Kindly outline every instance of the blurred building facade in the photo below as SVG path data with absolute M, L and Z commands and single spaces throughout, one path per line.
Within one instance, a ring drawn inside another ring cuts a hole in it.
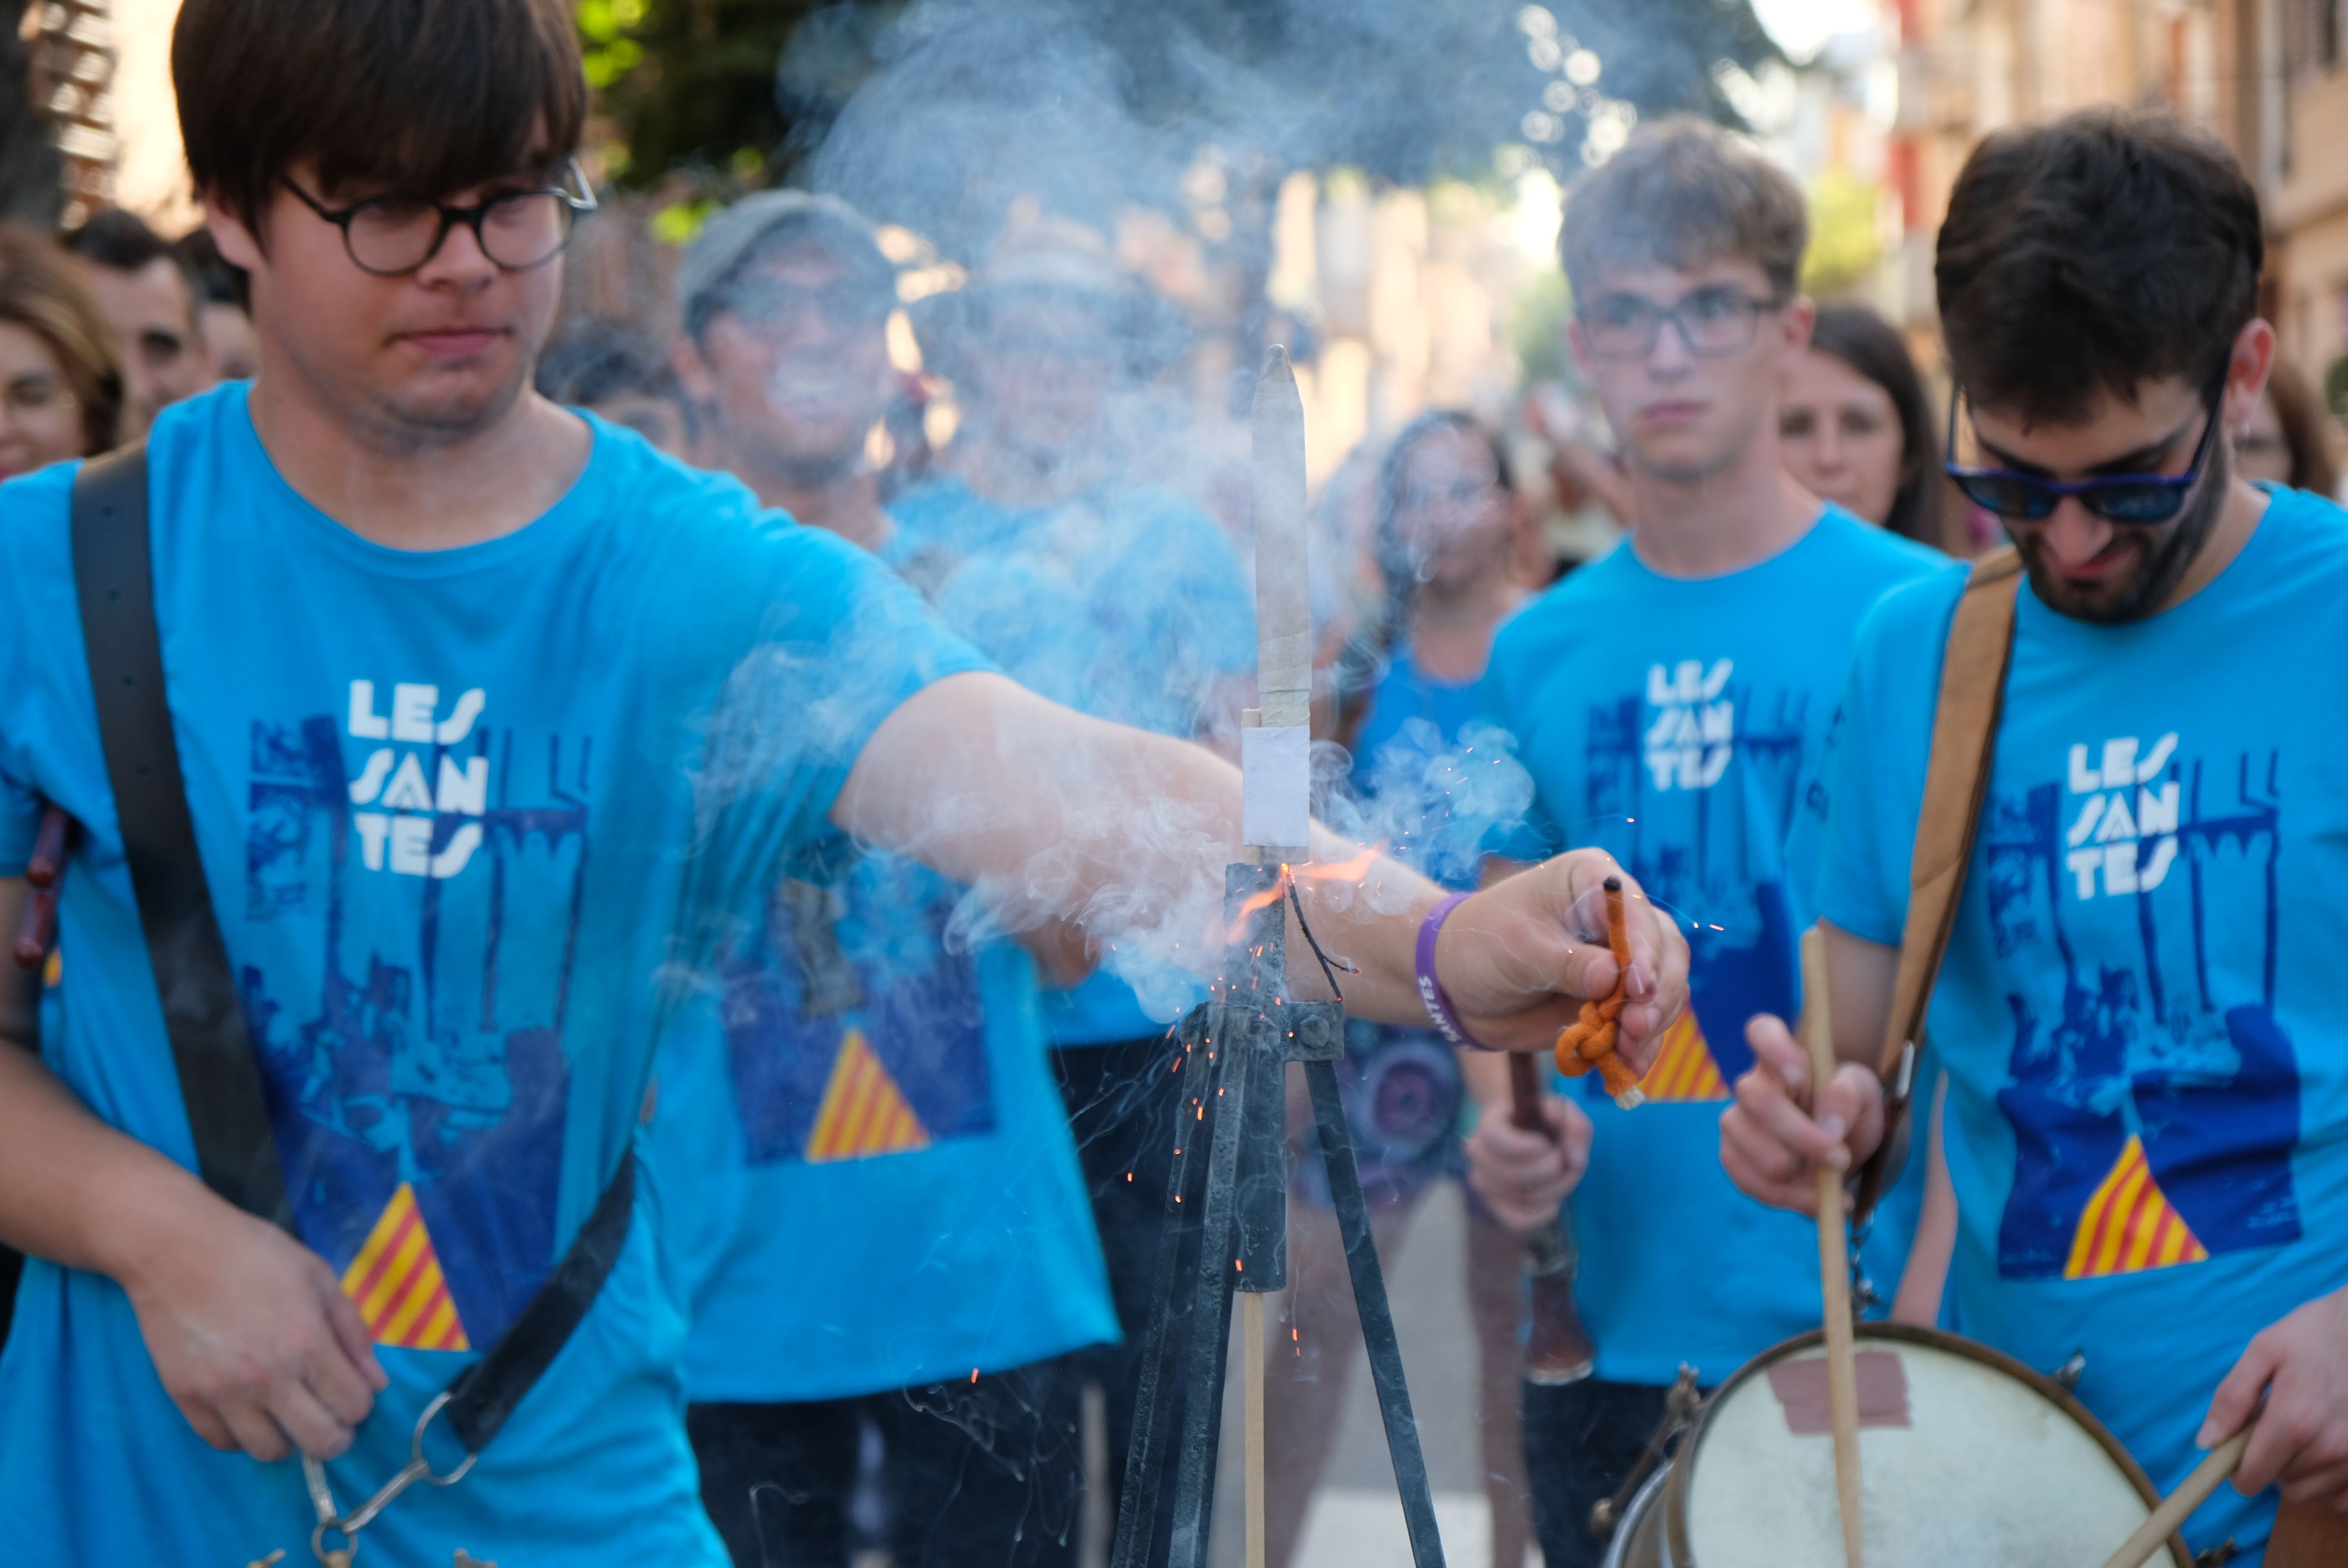
M 199 216 L 184 165 L 169 64 L 170 42 L 180 0 L 34 0 L 24 11 L 20 28 L 30 56 L 30 94 L 50 124 L 63 159 L 62 223 L 70 228 L 98 206 L 117 205 L 138 213 L 168 235 L 191 228 Z
M 2271 140 L 2265 166 L 2269 220 L 2282 241 L 2282 259 L 2269 310 L 2281 332 L 2285 351 L 2333 391 L 2334 367 L 2348 354 L 2348 6 L 2338 0 L 2261 0 L 2264 24 L 2260 35 L 2282 88 L 2261 121 Z
M 2348 0 L 1883 0 L 1880 54 L 1896 70 L 1896 104 L 1879 156 L 1890 241 L 1874 286 L 1878 300 L 1921 337 L 1932 328 L 1932 248 L 1952 179 L 1976 141 L 1996 128 L 2099 103 L 2165 106 L 2224 137 L 2257 185 L 2266 211 L 2271 249 L 2260 308 L 2277 324 L 2285 354 L 2315 376 L 2348 352 Z

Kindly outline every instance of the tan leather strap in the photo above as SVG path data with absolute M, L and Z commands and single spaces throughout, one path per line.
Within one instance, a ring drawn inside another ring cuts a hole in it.
M 1882 1143 L 1861 1170 L 1856 1201 L 1856 1218 L 1865 1220 L 1879 1195 L 1910 1099 L 1915 1051 L 1921 1044 L 1933 986 L 1948 947 L 1987 791 L 2012 649 L 2015 603 L 2021 575 L 2019 558 L 2010 547 L 1977 561 L 1955 612 L 1946 644 L 1922 804 L 1911 858 L 1910 898 L 1887 1030 L 1879 1064 L 1886 1087 Z
M 2263 1559 L 2267 1568 L 2338 1568 L 2348 1562 L 2348 1516 L 2320 1502 L 2294 1503 L 2282 1503 Z

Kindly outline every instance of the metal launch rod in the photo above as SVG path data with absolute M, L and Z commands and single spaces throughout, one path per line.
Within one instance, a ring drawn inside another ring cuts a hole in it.
M 1243 857 L 1226 870 L 1227 957 L 1210 1001 L 1183 1020 L 1174 1163 L 1113 1553 L 1111 1568 L 1207 1568 L 1233 1296 L 1243 1296 L 1245 1517 L 1248 1568 L 1263 1568 L 1264 1476 L 1262 1296 L 1285 1286 L 1284 1063 L 1303 1062 L 1416 1568 L 1444 1568 L 1428 1481 L 1336 1077 L 1344 1040 L 1342 1002 L 1293 1000 L 1287 990 L 1288 868 L 1309 858 L 1311 638 L 1305 535 L 1303 409 L 1285 348 L 1273 347 L 1257 383 L 1253 414 L 1260 702 L 1242 729 Z

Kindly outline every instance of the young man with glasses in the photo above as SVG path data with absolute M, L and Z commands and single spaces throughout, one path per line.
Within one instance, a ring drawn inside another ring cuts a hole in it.
M 676 1369 L 685 1329 L 665 1276 L 662 1214 L 695 1202 L 634 1162 L 655 1050 L 680 1030 L 708 1027 L 718 958 L 782 876 L 848 833 L 982 886 L 1007 923 L 1110 908 L 1187 939 L 1214 921 L 1241 818 L 1237 772 L 1201 749 L 1070 713 L 994 674 L 868 556 L 528 390 L 561 291 L 560 244 L 585 194 L 561 183 L 587 108 L 572 8 L 559 0 L 394 6 L 371 0 L 188 0 L 177 17 L 173 65 L 185 148 L 224 256 L 251 273 L 259 374 L 164 411 L 145 446 L 153 611 L 164 678 L 149 709 L 177 757 L 197 863 L 161 866 L 219 958 L 147 942 L 111 780 L 152 781 L 165 753 L 107 752 L 89 659 L 74 604 L 73 470 L 60 466 L 0 487 L 0 928 L 17 925 L 43 799 L 81 824 L 57 912 L 73 975 L 38 1054 L 0 1048 L 0 1240 L 30 1255 L 0 1373 L 0 1507 L 12 1553 L 51 1562 L 331 1563 L 362 1542 L 390 1563 L 724 1563 L 696 1498 Z M 1612 865 L 1588 854 L 1455 907 L 1405 868 L 1374 859 L 1365 889 L 1304 887 L 1313 925 L 1363 968 L 1345 995 L 1365 1017 L 1417 1018 L 1423 983 L 1493 1042 L 1529 1050 L 1618 976 L 1566 920 Z M 1684 990 L 1684 943 L 1652 917 L 1638 929 L 1628 1030 L 1643 1059 Z M 158 968 L 201 989 L 215 1062 L 186 1081 L 165 1029 Z M 210 1140 L 211 1180 L 282 1171 L 283 1229 L 194 1179 L 199 1127 L 252 1132 Z M 0 1036 L 31 1043 L 24 988 L 0 994 Z M 140 596 L 91 579 L 93 615 Z
M 969 892 L 904 857 L 872 851 L 847 857 L 825 887 L 812 870 L 778 885 L 724 960 L 719 1029 L 680 1037 L 659 1065 L 664 1112 L 650 1133 L 649 1156 L 664 1180 L 699 1199 L 671 1230 L 693 1321 L 685 1354 L 687 1418 L 706 1509 L 738 1567 L 848 1568 L 863 1433 L 878 1435 L 888 1549 L 899 1568 L 1035 1568 L 1074 1563 L 1084 1475 L 1077 1372 L 1066 1353 L 1118 1337 L 1083 1176 L 1049 1061 L 1033 960 L 1010 938 L 979 939 L 955 922 Z M 718 459 L 767 501 L 901 566 L 906 542 L 881 505 L 866 438 L 904 393 L 886 346 L 897 277 L 869 221 L 838 200 L 782 190 L 754 194 L 710 219 L 678 268 L 679 361 Z
M 1858 620 L 1883 590 L 1931 569 L 1941 558 L 1818 501 L 1782 469 L 1776 402 L 1785 367 L 1805 350 L 1812 306 L 1795 291 L 1807 228 L 1801 196 L 1787 177 L 1707 125 L 1674 119 L 1645 130 L 1572 192 L 1563 229 L 1563 259 L 1576 304 L 1570 345 L 1609 418 L 1636 504 L 1628 540 L 1539 600 L 1500 630 L 1485 682 L 1487 713 L 1515 734 L 1537 790 L 1530 825 L 1504 852 L 1526 861 L 1570 845 L 1600 845 L 1625 863 L 1691 936 L 1692 999 L 1632 1110 L 1610 1100 L 1594 1074 L 1570 1087 L 1550 1115 L 1594 1122 L 1587 1169 L 1576 1177 L 1559 1144 L 1513 1128 L 1497 1062 L 1470 1061 L 1484 1112 L 1468 1144 L 1473 1181 L 1498 1215 L 1524 1227 L 1548 1220 L 1570 1189 L 1582 1248 L 1578 1298 L 1599 1350 L 1593 1377 L 1563 1386 L 1525 1386 L 1524 1430 L 1538 1526 L 1549 1568 L 1596 1563 L 1607 1549 L 1590 1512 L 1622 1485 L 1664 1413 L 1668 1389 L 1684 1364 L 1709 1388 L 1766 1347 L 1820 1319 L 1815 1244 L 1805 1226 L 1735 1192 L 1713 1156 L 1718 1105 L 1747 1062 L 1742 1025 L 1755 1010 L 1793 1009 L 1807 898 L 1786 871 L 1781 848 L 1805 769 L 1821 748 Z M 1898 1267 L 1908 1208 L 1879 1227 L 1866 1261 L 1880 1276 Z
M 2077 1393 L 2167 1491 L 2267 1401 L 2239 1471 L 2185 1526 L 2196 1551 L 2231 1541 L 2257 1563 L 2281 1495 L 2335 1508 L 2348 1501 L 2348 1023 L 2337 998 L 2348 961 L 2348 806 L 2338 682 L 2347 665 L 2348 519 L 2325 498 L 2237 479 L 2226 435 L 2254 407 L 2272 362 L 2274 333 L 2253 314 L 2264 248 L 2256 193 L 2221 143 L 2157 116 L 2099 110 L 1989 138 L 1959 174 L 1938 248 L 1938 304 L 1962 403 L 1949 470 L 1972 501 L 2003 516 L 2025 570 L 1979 826 L 1924 1043 L 1948 1078 L 1942 1139 L 1961 1215 L 1949 1289 L 1962 1330 L 2044 1372 L 2084 1352 Z M 1815 1160 L 1851 1171 L 1882 1142 L 1885 1096 L 1871 1069 L 1886 1031 L 1946 642 L 1965 576 L 1952 570 L 1889 595 L 1864 628 L 1819 804 L 1818 906 L 1828 928 L 1839 1069 L 1810 1117 L 1800 1107 L 1807 1061 L 1776 1017 L 1753 1021 L 1755 1063 L 1722 1122 L 1722 1159 L 1741 1187 L 1770 1203 L 1807 1207 Z

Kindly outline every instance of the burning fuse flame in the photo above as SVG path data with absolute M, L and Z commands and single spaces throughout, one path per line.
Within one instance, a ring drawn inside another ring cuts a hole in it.
M 1249 920 L 1256 913 L 1278 903 L 1296 883 L 1342 882 L 1359 886 L 1385 845 L 1382 844 L 1366 847 L 1344 861 L 1324 864 L 1310 862 L 1300 865 L 1282 864 L 1279 876 L 1270 887 L 1256 892 L 1241 903 L 1222 939 L 1226 947 L 1243 938 Z

